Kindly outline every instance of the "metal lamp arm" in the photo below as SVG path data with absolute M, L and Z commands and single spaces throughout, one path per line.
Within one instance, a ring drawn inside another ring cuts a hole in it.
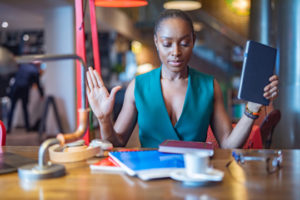
M 82 107 L 80 108 L 85 109 L 86 107 L 85 88 L 86 77 L 85 76 L 85 71 L 87 70 L 87 66 L 86 64 L 81 57 L 75 54 L 67 54 L 57 55 L 59 54 L 47 55 L 41 54 L 39 55 L 32 55 L 16 56 L 15 58 L 16 62 L 20 64 L 22 63 L 41 62 L 45 62 L 61 60 L 67 60 L 72 59 L 79 60 L 81 63 L 81 67 L 83 67 L 83 69 L 81 75 L 82 82 L 81 84 L 82 88 L 82 92 L 81 96 L 82 100 Z
M 82 70 L 81 77 L 82 83 L 81 81 L 82 91 L 81 95 L 82 101 L 82 106 L 80 110 L 79 111 L 79 123 L 75 132 L 70 133 L 66 134 L 61 133 L 57 135 L 57 139 L 61 145 L 63 145 L 68 142 L 70 142 L 76 140 L 82 136 L 83 136 L 86 131 L 87 127 L 88 119 L 88 114 L 89 110 L 87 108 L 86 110 L 85 83 L 86 82 L 85 71 L 87 70 L 87 66 L 86 64 L 81 57 L 75 54 L 65 54 L 63 55 L 28 55 L 15 57 L 15 61 L 20 64 L 21 63 L 41 62 L 45 62 L 61 60 L 75 59 L 80 61 L 81 63 Z

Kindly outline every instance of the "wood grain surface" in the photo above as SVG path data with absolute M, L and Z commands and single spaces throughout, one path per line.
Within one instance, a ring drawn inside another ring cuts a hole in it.
M 71 199 L 103 199 L 107 200 L 114 199 L 196 199 L 231 199 L 235 200 L 248 199 L 300 199 L 300 150 L 283 150 L 283 159 L 282 168 L 276 173 L 268 174 L 265 168 L 265 163 L 257 161 L 247 163 L 243 165 L 233 162 L 227 168 L 226 166 L 232 159 L 231 150 L 216 149 L 214 157 L 211 160 L 211 165 L 215 168 L 224 171 L 225 175 L 223 181 L 220 183 L 194 187 L 188 187 L 179 182 L 169 179 L 154 180 L 145 182 L 135 177 L 130 177 L 125 174 L 91 171 L 88 165 L 98 160 L 96 159 L 91 159 L 87 161 L 65 164 L 67 171 L 67 175 L 63 177 L 32 182 L 24 182 L 19 179 L 17 172 L 8 174 L 0 175 L 0 199 Z M 2 151 L 13 152 L 31 158 L 37 158 L 38 152 L 38 147 L 18 146 L 8 146 L 2 147 Z M 243 152 L 248 152 L 252 150 L 240 150 Z

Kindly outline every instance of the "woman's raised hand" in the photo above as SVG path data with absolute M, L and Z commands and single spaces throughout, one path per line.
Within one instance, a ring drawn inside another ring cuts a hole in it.
M 269 79 L 270 83 L 268 85 L 264 87 L 264 92 L 263 96 L 267 99 L 271 100 L 275 99 L 278 95 L 279 89 L 278 90 L 279 80 L 277 75 L 272 75 Z M 255 111 L 255 112 L 259 110 L 262 105 L 260 104 L 255 103 L 251 102 L 248 102 L 248 107 L 251 111 Z
M 264 97 L 267 99 L 273 100 L 274 99 L 278 96 L 279 88 L 278 90 L 279 80 L 277 75 L 274 75 L 269 78 L 270 83 L 264 88 Z
M 99 120 L 106 119 L 110 118 L 111 113 L 112 113 L 115 100 L 115 96 L 117 92 L 121 89 L 121 86 L 117 86 L 112 89 L 110 95 L 107 89 L 104 85 L 103 81 L 98 72 L 91 67 L 90 66 L 87 72 L 87 95 L 89 103 L 91 106 L 92 110 L 96 116 Z

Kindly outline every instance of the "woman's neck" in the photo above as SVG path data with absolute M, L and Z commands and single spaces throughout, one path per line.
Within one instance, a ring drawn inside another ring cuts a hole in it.
M 171 81 L 175 80 L 184 79 L 188 77 L 188 67 L 184 68 L 180 71 L 176 71 L 176 72 L 170 70 L 166 67 L 162 66 L 161 73 L 162 80 L 163 79 L 167 79 Z

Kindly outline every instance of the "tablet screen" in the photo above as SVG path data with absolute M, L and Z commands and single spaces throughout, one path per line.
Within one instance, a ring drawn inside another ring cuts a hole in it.
M 17 171 L 17 168 L 24 165 L 32 163 L 34 163 L 38 162 L 34 160 L 20 155 L 9 152 L 1 152 L 0 155 L 0 174 L 3 174 L 12 172 Z

